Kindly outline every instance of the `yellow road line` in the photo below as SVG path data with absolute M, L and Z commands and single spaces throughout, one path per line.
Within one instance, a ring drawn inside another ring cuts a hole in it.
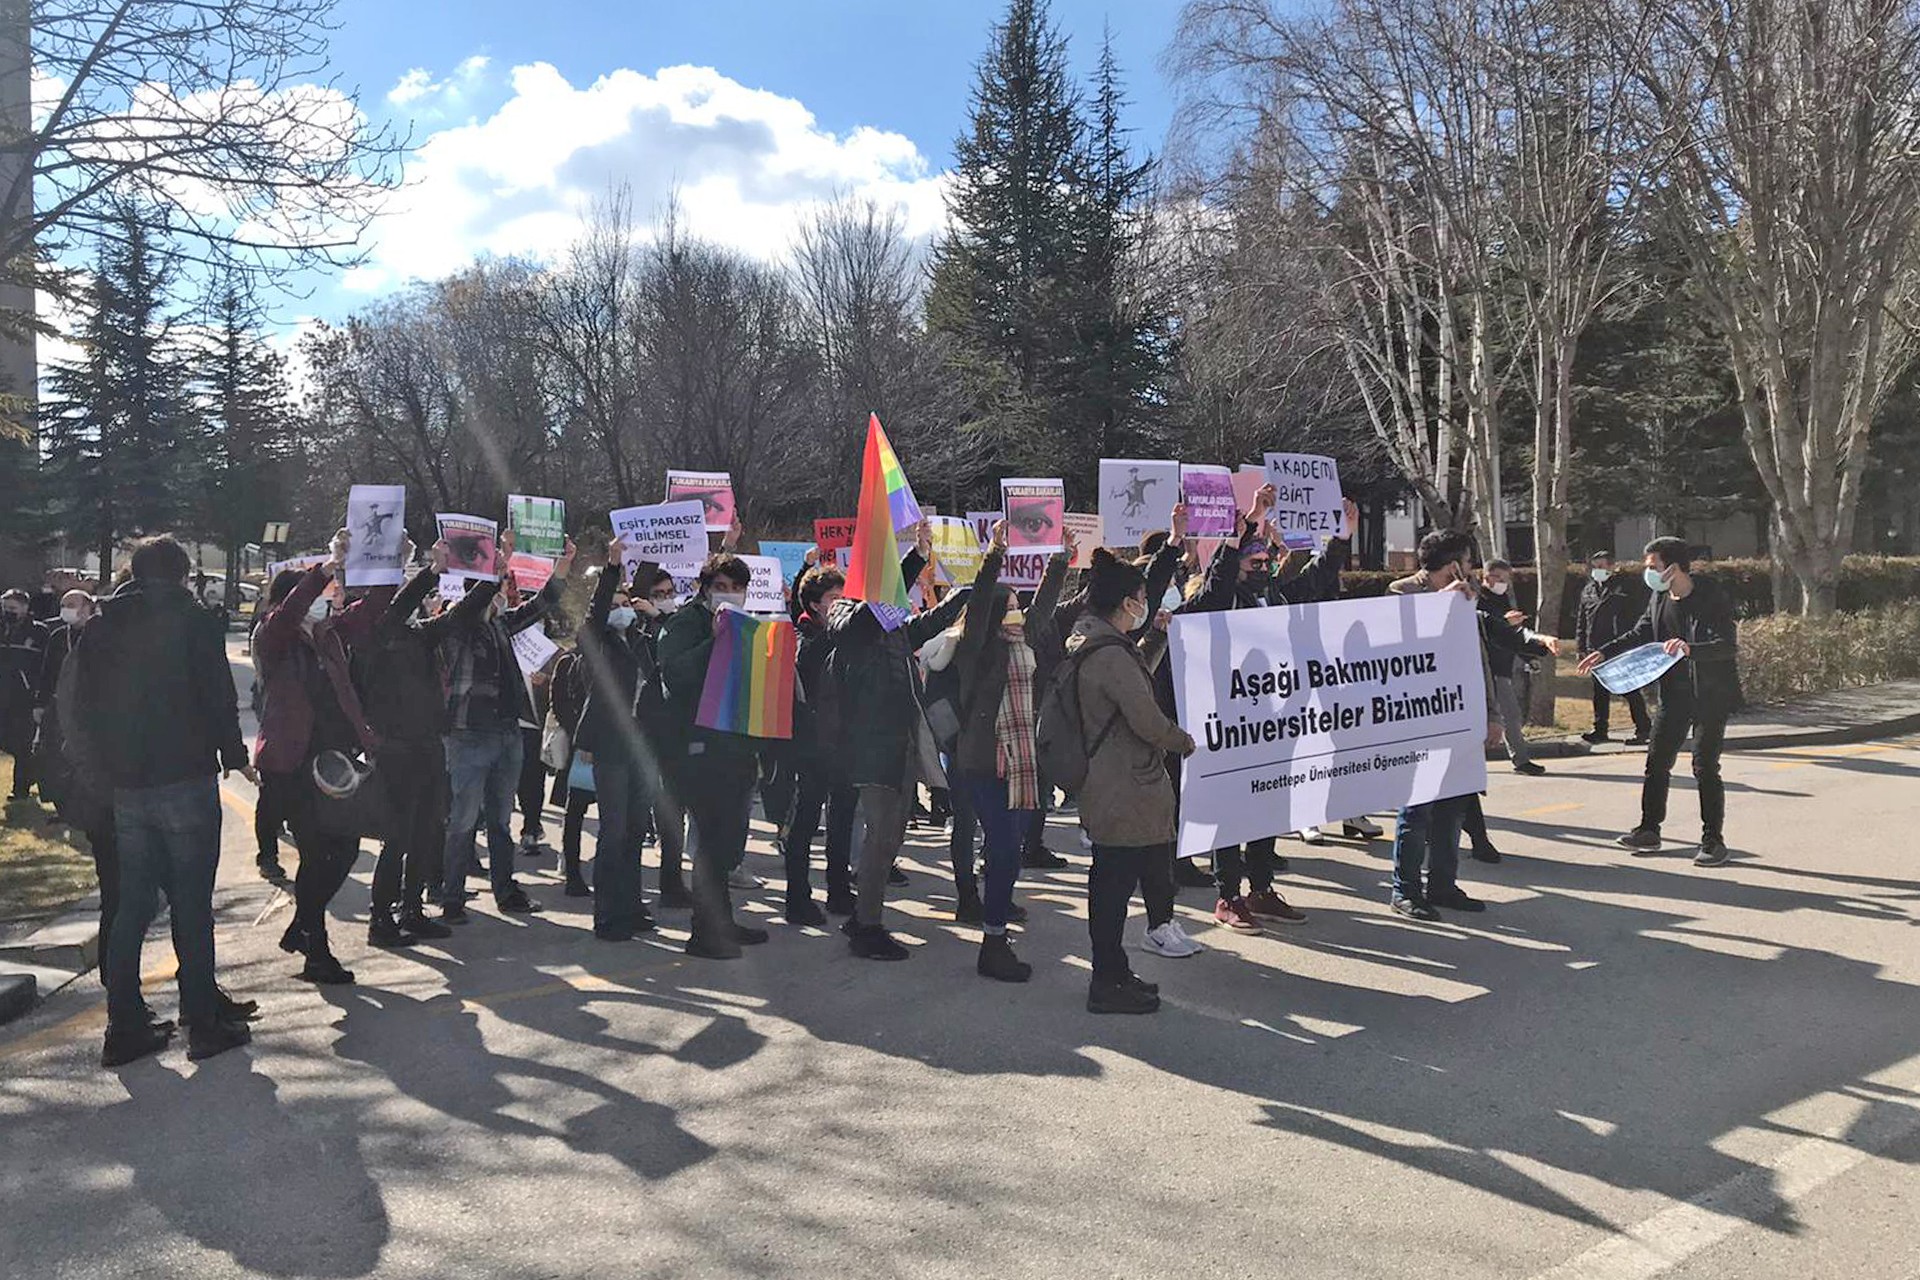
M 1534 817 L 1574 811 L 1586 807 L 1580 802 L 1562 802 L 1518 811 L 1512 816 L 1519 817 Z

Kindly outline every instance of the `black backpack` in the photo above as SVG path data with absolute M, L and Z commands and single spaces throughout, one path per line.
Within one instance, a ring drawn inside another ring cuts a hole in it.
M 1084 729 L 1079 682 L 1081 668 L 1088 657 L 1103 648 L 1128 645 L 1124 638 L 1116 635 L 1093 638 L 1068 655 L 1054 671 L 1041 702 L 1036 719 L 1036 756 L 1043 776 L 1069 792 L 1076 792 L 1085 784 L 1092 758 L 1098 753 L 1120 716 L 1117 709 L 1089 744 Z

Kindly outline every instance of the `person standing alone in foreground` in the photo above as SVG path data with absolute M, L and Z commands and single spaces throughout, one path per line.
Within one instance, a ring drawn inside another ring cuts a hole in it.
M 1672 768 L 1691 727 L 1694 739 L 1692 765 L 1700 800 L 1702 837 L 1695 865 L 1706 867 L 1723 865 L 1729 858 L 1724 838 L 1725 796 L 1719 765 L 1727 718 L 1740 701 L 1735 620 L 1730 599 L 1713 581 L 1691 576 L 1689 544 L 1677 537 L 1660 537 L 1646 545 L 1643 575 L 1653 594 L 1645 614 L 1632 629 L 1585 656 L 1578 670 L 1587 675 L 1603 661 L 1642 645 L 1657 643 L 1678 660 L 1659 680 L 1661 697 L 1645 767 L 1640 824 L 1616 842 L 1640 856 L 1660 850 Z

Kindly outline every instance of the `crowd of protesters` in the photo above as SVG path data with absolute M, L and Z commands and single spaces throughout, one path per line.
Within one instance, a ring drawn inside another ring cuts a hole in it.
M 141 543 L 109 594 L 72 579 L 0 597 L 0 747 L 13 756 L 13 796 L 39 795 L 89 840 L 98 873 L 109 1020 L 102 1061 L 117 1066 L 164 1047 L 177 1031 L 141 998 L 141 945 L 165 895 L 179 967 L 179 1011 L 193 1059 L 245 1044 L 256 1008 L 216 985 L 212 899 L 222 820 L 218 778 L 238 771 L 257 784 L 258 868 L 282 886 L 282 830 L 299 856 L 282 945 L 312 984 L 352 983 L 329 930 L 330 908 L 369 839 L 376 840 L 367 946 L 457 945 L 484 841 L 486 888 L 502 914 L 542 910 L 515 877 L 516 858 L 556 857 L 567 897 L 592 899 L 593 938 L 614 945 L 657 930 L 657 912 L 689 912 L 686 954 L 723 961 L 770 938 L 736 914 L 734 895 L 762 887 L 742 868 L 757 799 L 784 861 L 784 919 L 816 928 L 836 917 L 856 957 L 897 962 L 912 954 L 887 928 L 886 899 L 911 822 L 947 825 L 956 922 L 979 927 L 978 974 L 1012 984 L 1032 975 L 1013 947 L 1022 869 L 1067 865 L 1045 842 L 1049 810 L 1076 812 L 1089 854 L 1090 1011 L 1145 1014 L 1159 1007 L 1158 987 L 1133 973 L 1122 933 L 1136 891 L 1146 906 L 1145 951 L 1177 960 L 1205 949 L 1174 918 L 1179 891 L 1206 886 L 1218 925 L 1246 933 L 1306 919 L 1279 891 L 1288 864 L 1272 838 L 1212 851 L 1209 869 L 1175 856 L 1181 760 L 1196 747 L 1177 719 L 1166 634 L 1172 616 L 1337 599 L 1349 544 L 1334 537 L 1294 573 L 1272 530 L 1268 487 L 1203 564 L 1180 505 L 1132 558 L 1101 548 L 1071 584 L 1072 535 L 1031 592 L 1002 585 L 1007 526 L 995 524 L 973 583 L 941 593 L 924 524 L 901 562 L 917 608 L 900 626 L 845 593 L 845 577 L 817 548 L 788 592 L 799 644 L 793 737 L 759 740 L 696 723 L 720 612 L 745 609 L 751 574 L 732 529 L 688 584 L 610 542 L 577 628 L 563 628 L 561 602 L 576 559 L 571 540 L 540 591 L 521 593 L 510 575 L 445 599 L 446 543 L 433 545 L 400 585 L 350 589 L 342 577 L 351 542 L 342 529 L 324 561 L 270 581 L 252 637 L 258 734 L 244 742 L 222 620 L 194 596 L 187 553 L 165 536 Z M 1659 847 L 1670 770 L 1690 728 L 1701 789 L 1703 866 L 1726 860 L 1717 746 L 1736 690 L 1731 609 L 1711 581 L 1692 577 L 1684 542 L 1660 538 L 1645 551 L 1652 603 L 1636 624 L 1600 555 L 1579 611 L 1582 670 L 1636 645 L 1659 642 L 1681 659 L 1661 680 L 1658 717 L 1630 695 L 1637 741 L 1651 741 L 1640 822 L 1620 843 L 1638 852 Z M 1396 593 L 1459 591 L 1476 601 L 1491 746 L 1506 742 L 1516 771 L 1538 773 L 1521 735 L 1517 680 L 1527 660 L 1562 650 L 1510 607 L 1512 567 L 1496 560 L 1477 570 L 1465 535 L 1432 533 Z M 1460 834 L 1480 861 L 1496 861 L 1477 794 L 1410 806 L 1396 816 L 1391 908 L 1414 920 L 1485 909 L 1458 882 Z M 1042 750 L 1041 706 L 1070 680 L 1078 719 L 1065 766 Z M 560 648 L 545 668 L 522 671 L 514 637 L 539 626 Z M 1300 837 L 1371 839 L 1382 830 L 1358 815 Z M 565 814 L 558 854 L 543 843 L 549 801 Z M 823 836 L 824 903 L 814 895 L 811 857 Z M 1607 695 L 1595 693 L 1595 741 L 1607 734 Z M 581 846 L 588 808 L 599 814 L 592 857 Z M 657 879 L 644 883 L 645 848 L 657 847 Z

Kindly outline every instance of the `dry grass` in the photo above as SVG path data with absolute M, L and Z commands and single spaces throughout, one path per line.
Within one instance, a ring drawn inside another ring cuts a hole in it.
M 1561 657 L 1551 678 L 1554 682 L 1554 725 L 1528 725 L 1527 738 L 1558 738 L 1590 732 L 1592 728 L 1591 678 L 1577 674 L 1577 658 Z M 1615 698 L 1610 705 L 1610 728 L 1615 739 L 1624 739 L 1633 733 L 1632 720 L 1625 699 Z M 1541 659 L 1541 671 L 1533 678 L 1537 681 L 1548 677 L 1548 659 Z
M 46 807 L 32 801 L 7 805 L 0 826 L 0 922 L 45 917 L 94 891 L 95 883 L 91 859 L 81 834 L 71 831 Z M 13 773 L 12 757 L 0 757 L 0 797 L 10 793 Z

